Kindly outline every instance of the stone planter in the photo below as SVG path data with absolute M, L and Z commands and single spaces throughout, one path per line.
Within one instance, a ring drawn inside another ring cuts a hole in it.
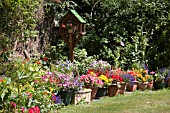
M 79 102 L 83 100 L 83 102 L 88 103 L 91 101 L 91 94 L 92 90 L 90 89 L 85 89 L 75 92 L 75 95 L 73 97 L 72 104 L 76 104 L 75 105 L 79 103 Z

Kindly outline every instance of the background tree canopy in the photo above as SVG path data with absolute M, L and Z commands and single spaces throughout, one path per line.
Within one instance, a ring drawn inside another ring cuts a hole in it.
M 99 59 L 108 60 L 113 66 L 118 66 L 125 69 L 129 68 L 135 63 L 148 63 L 151 69 L 153 70 L 159 67 L 169 67 L 170 61 L 169 59 L 170 55 L 170 37 L 169 39 L 170 31 L 170 2 L 167 0 L 98 0 L 62 0 L 61 4 L 56 3 L 52 0 L 45 0 L 45 2 L 42 0 L 4 0 L 0 2 L 0 38 L 1 36 L 0 45 L 0 49 L 14 48 L 14 41 L 23 41 L 26 49 L 27 41 L 28 39 L 32 39 L 34 37 L 38 38 L 42 44 L 39 49 L 42 50 L 49 55 L 55 56 L 54 59 L 68 58 L 68 49 L 61 37 L 57 35 L 57 29 L 59 28 L 53 26 L 54 20 L 59 20 L 70 8 L 76 10 L 87 21 L 87 25 L 86 29 L 87 33 L 79 43 L 76 50 L 75 49 L 75 54 L 80 53 L 88 53 L 85 57 L 81 58 L 77 55 L 74 60 L 82 60 L 87 57 L 97 55 Z M 50 46 L 50 42 L 54 42 L 55 47 L 52 50 Z

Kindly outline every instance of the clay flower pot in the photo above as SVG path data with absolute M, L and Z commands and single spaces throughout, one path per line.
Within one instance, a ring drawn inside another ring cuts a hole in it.
M 128 83 L 126 89 L 128 91 L 132 92 L 136 91 L 137 87 L 139 83 L 138 81 L 133 81 L 135 82 Z
M 147 89 L 152 90 L 153 88 L 153 80 L 152 82 L 148 82 Z
M 117 96 L 119 93 L 119 88 L 117 84 L 113 85 L 112 85 L 108 87 L 108 96 L 110 97 Z
M 141 82 L 139 85 L 139 90 L 143 91 L 147 89 L 148 83 L 149 82 Z
M 120 85 L 119 94 L 124 94 L 127 84 L 126 82 L 121 82 Z

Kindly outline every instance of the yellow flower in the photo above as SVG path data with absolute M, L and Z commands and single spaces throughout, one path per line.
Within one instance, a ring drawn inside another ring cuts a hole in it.
M 92 70 L 90 73 L 90 74 L 94 75 L 95 74 Z
M 143 69 L 140 69 L 140 72 L 143 72 Z
M 145 75 L 145 78 L 148 79 L 151 77 L 149 75 Z
M 109 82 L 108 78 L 104 75 L 100 75 L 99 78 L 105 82 Z
M 111 78 L 107 80 L 109 81 L 110 84 L 113 80 L 112 78 Z
M 145 82 L 147 80 L 143 77 L 142 76 L 142 81 Z
M 52 93 L 53 89 L 53 88 L 50 87 L 50 93 Z

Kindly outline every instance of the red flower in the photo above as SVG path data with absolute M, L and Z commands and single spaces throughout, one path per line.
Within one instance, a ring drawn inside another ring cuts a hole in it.
M 48 57 L 44 57 L 43 60 L 43 61 L 47 61 L 48 59 Z
M 117 75 L 112 75 L 112 77 L 111 75 L 112 79 L 118 82 L 122 82 L 123 80 L 121 76 Z

